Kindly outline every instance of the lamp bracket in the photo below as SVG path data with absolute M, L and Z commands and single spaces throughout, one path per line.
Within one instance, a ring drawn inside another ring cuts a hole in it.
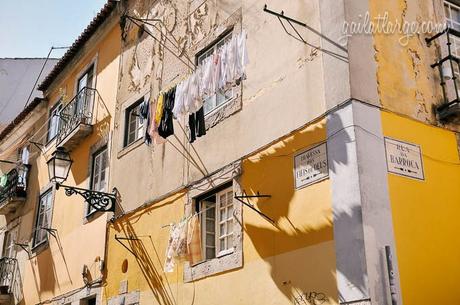
M 115 210 L 117 189 L 114 187 L 112 193 L 108 193 L 104 192 L 96 191 L 75 187 L 65 185 L 57 183 L 56 185 L 56 189 L 59 189 L 59 187 L 64 187 L 67 196 L 71 196 L 77 194 L 83 197 L 88 204 L 96 210 L 102 212 L 114 212 Z

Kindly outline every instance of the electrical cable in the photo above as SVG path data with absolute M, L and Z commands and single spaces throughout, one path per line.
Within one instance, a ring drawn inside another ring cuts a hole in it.
M 53 50 L 60 49 L 64 49 L 69 48 L 71 47 L 53 47 L 55 46 L 51 47 L 49 52 L 46 58 L 38 75 L 34 84 L 27 100 L 25 104 L 23 109 L 25 109 L 32 95 L 39 80 L 48 61 Z

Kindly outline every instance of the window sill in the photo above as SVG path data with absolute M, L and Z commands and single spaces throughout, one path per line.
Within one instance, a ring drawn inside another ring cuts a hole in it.
M 221 255 L 213 259 L 201 262 L 191 266 L 186 262 L 184 270 L 184 282 L 190 282 L 198 280 L 224 272 L 238 269 L 243 266 L 243 255 L 241 249 L 240 251 L 232 250 L 233 251 Z
M 142 145 L 144 142 L 144 137 L 140 138 L 135 141 L 124 147 L 118 152 L 117 157 L 119 159 L 131 151 Z

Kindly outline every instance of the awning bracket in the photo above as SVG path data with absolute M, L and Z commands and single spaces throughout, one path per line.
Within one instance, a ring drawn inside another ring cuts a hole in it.
M 273 224 L 276 222 L 271 218 L 262 212 L 255 208 L 255 206 L 249 202 L 245 201 L 244 199 L 248 199 L 248 201 L 249 201 L 250 198 L 271 198 L 271 195 L 261 194 L 258 192 L 254 195 L 247 195 L 244 189 L 241 195 L 235 195 L 234 198 L 236 199 L 244 205 L 248 207 Z
M 123 240 L 134 241 L 138 241 L 141 239 L 129 237 L 119 237 L 116 235 L 114 236 L 115 240 L 119 243 L 127 250 L 137 258 L 138 258 L 136 253 L 126 245 L 126 244 L 121 241 Z
M 294 24 L 305 28 L 317 35 L 331 44 L 340 50 L 347 54 L 349 52 L 346 48 L 305 23 L 289 17 L 284 15 L 284 10 L 279 13 L 273 11 L 267 8 L 267 6 L 265 3 L 263 10 L 265 12 L 275 16 L 278 19 L 286 34 L 303 43 L 311 47 L 323 52 L 336 58 L 343 61 L 348 61 L 348 56 L 344 55 L 319 47 L 307 42 L 299 32 Z M 283 21 L 286 21 L 295 33 L 295 35 L 288 31 Z

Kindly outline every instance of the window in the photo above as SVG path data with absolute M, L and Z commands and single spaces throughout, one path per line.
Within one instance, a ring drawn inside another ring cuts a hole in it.
M 91 190 L 99 191 L 102 192 L 106 192 L 107 183 L 107 179 L 108 173 L 107 175 L 108 161 L 108 152 L 106 146 L 95 153 L 92 157 L 92 161 L 91 184 Z M 87 212 L 87 216 L 91 214 L 96 211 L 96 210 L 88 204 Z
M 124 147 L 128 146 L 137 140 L 143 138 L 143 125 L 141 122 L 141 118 L 139 112 L 140 104 L 144 101 L 141 99 L 128 108 L 126 109 L 125 122 L 125 130 Z
M 460 7 L 448 1 L 444 1 L 444 6 L 446 18 L 447 26 L 456 30 L 460 30 Z M 456 82 L 459 89 L 460 87 L 460 72 L 457 64 L 454 64 L 453 69 L 453 74 L 449 64 L 448 60 L 443 67 L 447 69 L 444 72 L 446 76 L 456 76 Z M 460 59 L 460 37 L 453 35 L 449 37 L 451 37 L 452 43 L 451 50 L 453 55 Z
M 47 231 L 42 228 L 49 228 L 51 224 L 52 199 L 52 189 L 50 189 L 44 193 L 40 196 L 35 225 L 34 231 L 34 235 L 33 246 L 37 246 L 43 243 L 47 240 Z
M 6 232 L 4 236 L 4 241 L 3 246 L 2 257 L 13 258 L 15 258 L 15 254 L 16 254 L 15 250 L 15 246 L 17 234 L 17 230 L 13 229 Z
M 197 212 L 201 222 L 201 230 L 202 262 L 187 262 L 184 266 L 184 281 L 188 282 L 196 280 L 219 273 L 234 270 L 243 266 L 243 233 L 242 204 L 238 200 L 234 199 L 234 195 L 242 192 L 240 184 L 241 166 L 241 162 L 237 161 L 225 167 L 203 180 L 192 185 L 188 191 L 187 197 L 194 200 L 186 200 L 185 206 L 186 216 L 192 216 L 194 212 Z
M 460 7 L 448 1 L 444 1 L 444 5 L 445 13 L 447 21 L 447 25 L 451 28 L 452 28 L 456 30 L 460 30 Z
M 202 232 L 203 257 L 207 260 L 233 252 L 233 193 L 232 186 L 227 186 L 225 188 L 210 194 L 204 196 L 204 198 L 198 200 L 198 209 L 200 212 Z
M 204 111 L 205 115 L 212 112 L 216 109 L 223 105 L 234 97 L 234 88 L 230 88 L 226 90 L 219 90 L 213 95 L 205 99 L 204 104 Z M 229 33 L 225 34 L 222 38 L 218 39 L 215 43 L 200 53 L 197 57 L 197 62 L 199 66 L 204 60 L 210 56 L 219 48 L 232 38 L 232 32 Z
M 96 305 L 96 297 L 92 297 L 88 298 L 80 300 L 80 305 Z
M 79 77 L 77 84 L 77 97 L 76 104 L 71 109 L 74 114 L 81 119 L 89 119 L 91 116 L 91 111 L 93 99 L 93 90 L 86 90 L 86 88 L 93 88 L 94 70 L 94 66 L 92 65 Z
M 62 108 L 62 103 L 59 101 L 52 107 L 49 114 L 48 129 L 47 142 L 49 142 L 53 140 L 56 136 L 59 130 L 60 117 L 59 115 Z

